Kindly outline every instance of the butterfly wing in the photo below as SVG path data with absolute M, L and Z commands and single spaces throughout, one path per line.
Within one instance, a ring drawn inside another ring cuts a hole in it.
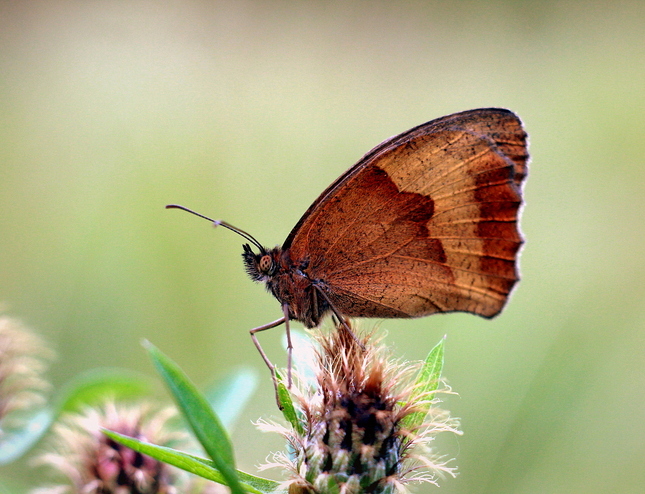
M 307 273 L 326 294 L 337 310 L 350 317 L 416 317 L 438 312 L 465 311 L 491 318 L 500 311 L 518 278 L 516 259 L 522 242 L 517 223 L 521 201 L 521 185 L 527 171 L 527 136 L 518 117 L 506 109 L 479 109 L 451 115 L 423 124 L 384 142 L 368 153 L 325 191 L 302 217 L 283 245 L 294 261 L 307 261 Z

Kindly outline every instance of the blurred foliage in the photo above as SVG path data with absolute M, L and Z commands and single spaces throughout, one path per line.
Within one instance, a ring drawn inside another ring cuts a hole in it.
M 260 387 L 233 436 L 238 468 L 250 472 L 273 450 L 282 448 L 278 438 L 259 434 L 250 422 L 261 416 L 277 415 L 270 378 L 248 335 L 249 329 L 280 317 L 279 304 L 245 277 L 240 260 L 240 239 L 199 219 L 162 208 L 169 202 L 180 203 L 243 228 L 270 246 L 279 244 L 319 192 L 379 141 L 432 118 L 471 108 L 501 105 L 521 115 L 531 136 L 531 161 L 522 226 L 527 242 L 521 259 L 523 279 L 503 314 L 491 322 L 463 314 L 381 323 L 398 355 L 421 360 L 441 335 L 448 334 L 450 353 L 444 372 L 460 398 L 449 397 L 445 406 L 462 419 L 463 437 L 440 446 L 456 455 L 461 475 L 443 482 L 443 493 L 641 492 L 645 481 L 645 330 L 645 221 L 645 88 L 645 4 L 641 2 L 357 2 L 57 1 L 0 2 L 0 302 L 53 343 L 60 356 L 50 376 L 58 388 L 80 373 L 98 367 L 116 367 L 154 375 L 138 344 L 142 337 L 167 350 L 200 387 L 242 362 L 261 371 Z M 25 463 L 0 468 L 0 490 L 20 493 L 39 479 Z M 264 347 L 275 362 L 284 366 L 279 329 L 260 335 Z

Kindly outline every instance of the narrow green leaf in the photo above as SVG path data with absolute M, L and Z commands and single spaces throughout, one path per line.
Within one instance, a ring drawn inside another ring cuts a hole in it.
M 103 430 L 104 434 L 116 441 L 136 451 L 204 478 L 224 485 L 228 485 L 225 478 L 216 467 L 213 461 L 188 454 L 174 449 L 145 442 L 111 431 Z M 255 476 L 241 471 L 237 471 L 243 489 L 247 492 L 257 494 L 279 494 L 285 491 L 278 491 L 279 482 Z
M 175 363 L 147 340 L 144 344 L 154 364 L 166 383 L 183 415 L 191 427 L 196 437 L 225 479 L 233 494 L 242 494 L 244 491 L 236 474 L 233 448 L 227 433 L 205 397 L 200 393 L 195 386 Z
M 403 420 L 403 427 L 413 428 L 421 426 L 430 408 L 430 402 L 439 385 L 444 363 L 444 351 L 445 337 L 431 350 L 417 376 L 415 386 L 415 390 L 411 397 L 410 402 L 423 401 L 418 407 L 420 410 L 407 416 Z
M 282 489 L 278 489 L 281 483 L 276 481 L 257 476 L 238 470 L 237 473 L 239 478 L 243 484 L 259 491 L 265 493 L 282 494 L 286 494 L 288 490 Z M 202 463 L 207 466 L 210 466 L 215 469 L 214 463 L 210 460 L 189 455 L 190 458 Z
M 298 434 L 303 435 L 304 433 L 304 427 L 293 404 L 292 398 L 290 393 L 283 381 L 281 374 L 276 369 L 276 377 L 278 381 L 278 397 L 282 410 L 283 415 L 287 421 L 291 424 L 294 429 Z

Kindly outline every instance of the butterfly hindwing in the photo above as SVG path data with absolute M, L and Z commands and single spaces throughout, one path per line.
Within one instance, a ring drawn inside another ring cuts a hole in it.
M 328 188 L 304 215 L 285 243 L 292 259 L 307 261 L 309 278 L 318 281 L 335 308 L 349 317 L 417 317 L 437 312 L 466 311 L 489 317 L 499 312 L 517 279 L 516 256 L 522 242 L 517 226 L 518 212 L 521 202 L 521 183 L 526 173 L 526 135 L 518 118 L 508 110 L 482 109 L 448 116 L 414 128 L 379 145 Z

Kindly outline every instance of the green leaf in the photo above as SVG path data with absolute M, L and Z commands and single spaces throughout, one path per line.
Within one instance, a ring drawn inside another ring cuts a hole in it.
M 42 408 L 38 412 L 34 413 L 22 423 L 20 429 L 12 430 L 0 430 L 0 465 L 4 465 L 12 462 L 18 459 L 29 450 L 44 434 L 49 428 L 53 421 L 54 415 L 53 411 L 48 408 Z
M 36 410 L 27 418 L 20 430 L 4 430 L 0 438 L 0 465 L 9 463 L 18 459 L 40 440 L 60 413 L 64 412 L 79 411 L 82 407 L 105 401 L 106 396 L 113 398 L 129 398 L 147 393 L 151 387 L 151 383 L 149 379 L 138 373 L 116 369 L 96 369 L 84 373 L 74 378 L 67 383 L 55 399 L 55 406 Z
M 281 375 L 276 369 L 276 378 L 278 381 L 278 398 L 281 406 L 281 410 L 285 418 L 292 426 L 297 433 L 304 436 L 304 427 L 293 404 L 290 392 L 284 383 Z
M 403 420 L 402 425 L 408 428 L 414 428 L 422 425 L 431 406 L 430 402 L 439 385 L 444 363 L 444 349 L 445 337 L 431 350 L 417 376 L 414 391 L 410 399 L 410 402 L 422 401 L 417 407 L 419 411 L 407 415 Z
M 139 373 L 118 369 L 107 368 L 103 369 L 93 369 L 79 375 L 68 382 L 60 394 L 58 401 L 58 412 L 64 412 L 77 411 L 85 406 L 104 402 L 107 396 L 111 399 L 126 399 L 148 394 L 152 388 L 152 384 L 149 378 Z
M 205 392 L 205 396 L 224 426 L 229 430 L 256 389 L 258 381 L 257 373 L 252 369 L 246 368 L 242 368 L 229 375 Z
M 146 341 L 144 344 L 157 369 L 165 381 L 179 408 L 192 429 L 196 437 L 223 476 L 231 490 L 235 494 L 240 494 L 244 492 L 236 473 L 233 448 L 227 433 L 205 397 L 200 393 L 195 386 L 175 363 L 153 345 Z
M 226 479 L 211 460 L 197 457 L 174 449 L 145 442 L 111 431 L 103 430 L 104 434 L 116 441 L 136 451 L 177 467 L 186 471 L 204 478 L 228 486 Z M 237 471 L 243 489 L 247 492 L 258 494 L 274 494 L 287 493 L 282 490 L 277 490 L 280 483 L 272 480 L 254 476 L 245 472 Z
M 257 476 L 238 470 L 237 471 L 238 476 L 242 484 L 252 492 L 252 488 L 263 493 L 283 494 L 287 494 L 288 491 L 284 489 L 278 489 L 281 483 L 276 481 Z M 212 468 L 215 469 L 214 463 L 210 460 L 191 455 L 187 455 L 192 459 Z
M 13 494 L 13 490 L 12 492 L 0 479 L 0 494 Z

